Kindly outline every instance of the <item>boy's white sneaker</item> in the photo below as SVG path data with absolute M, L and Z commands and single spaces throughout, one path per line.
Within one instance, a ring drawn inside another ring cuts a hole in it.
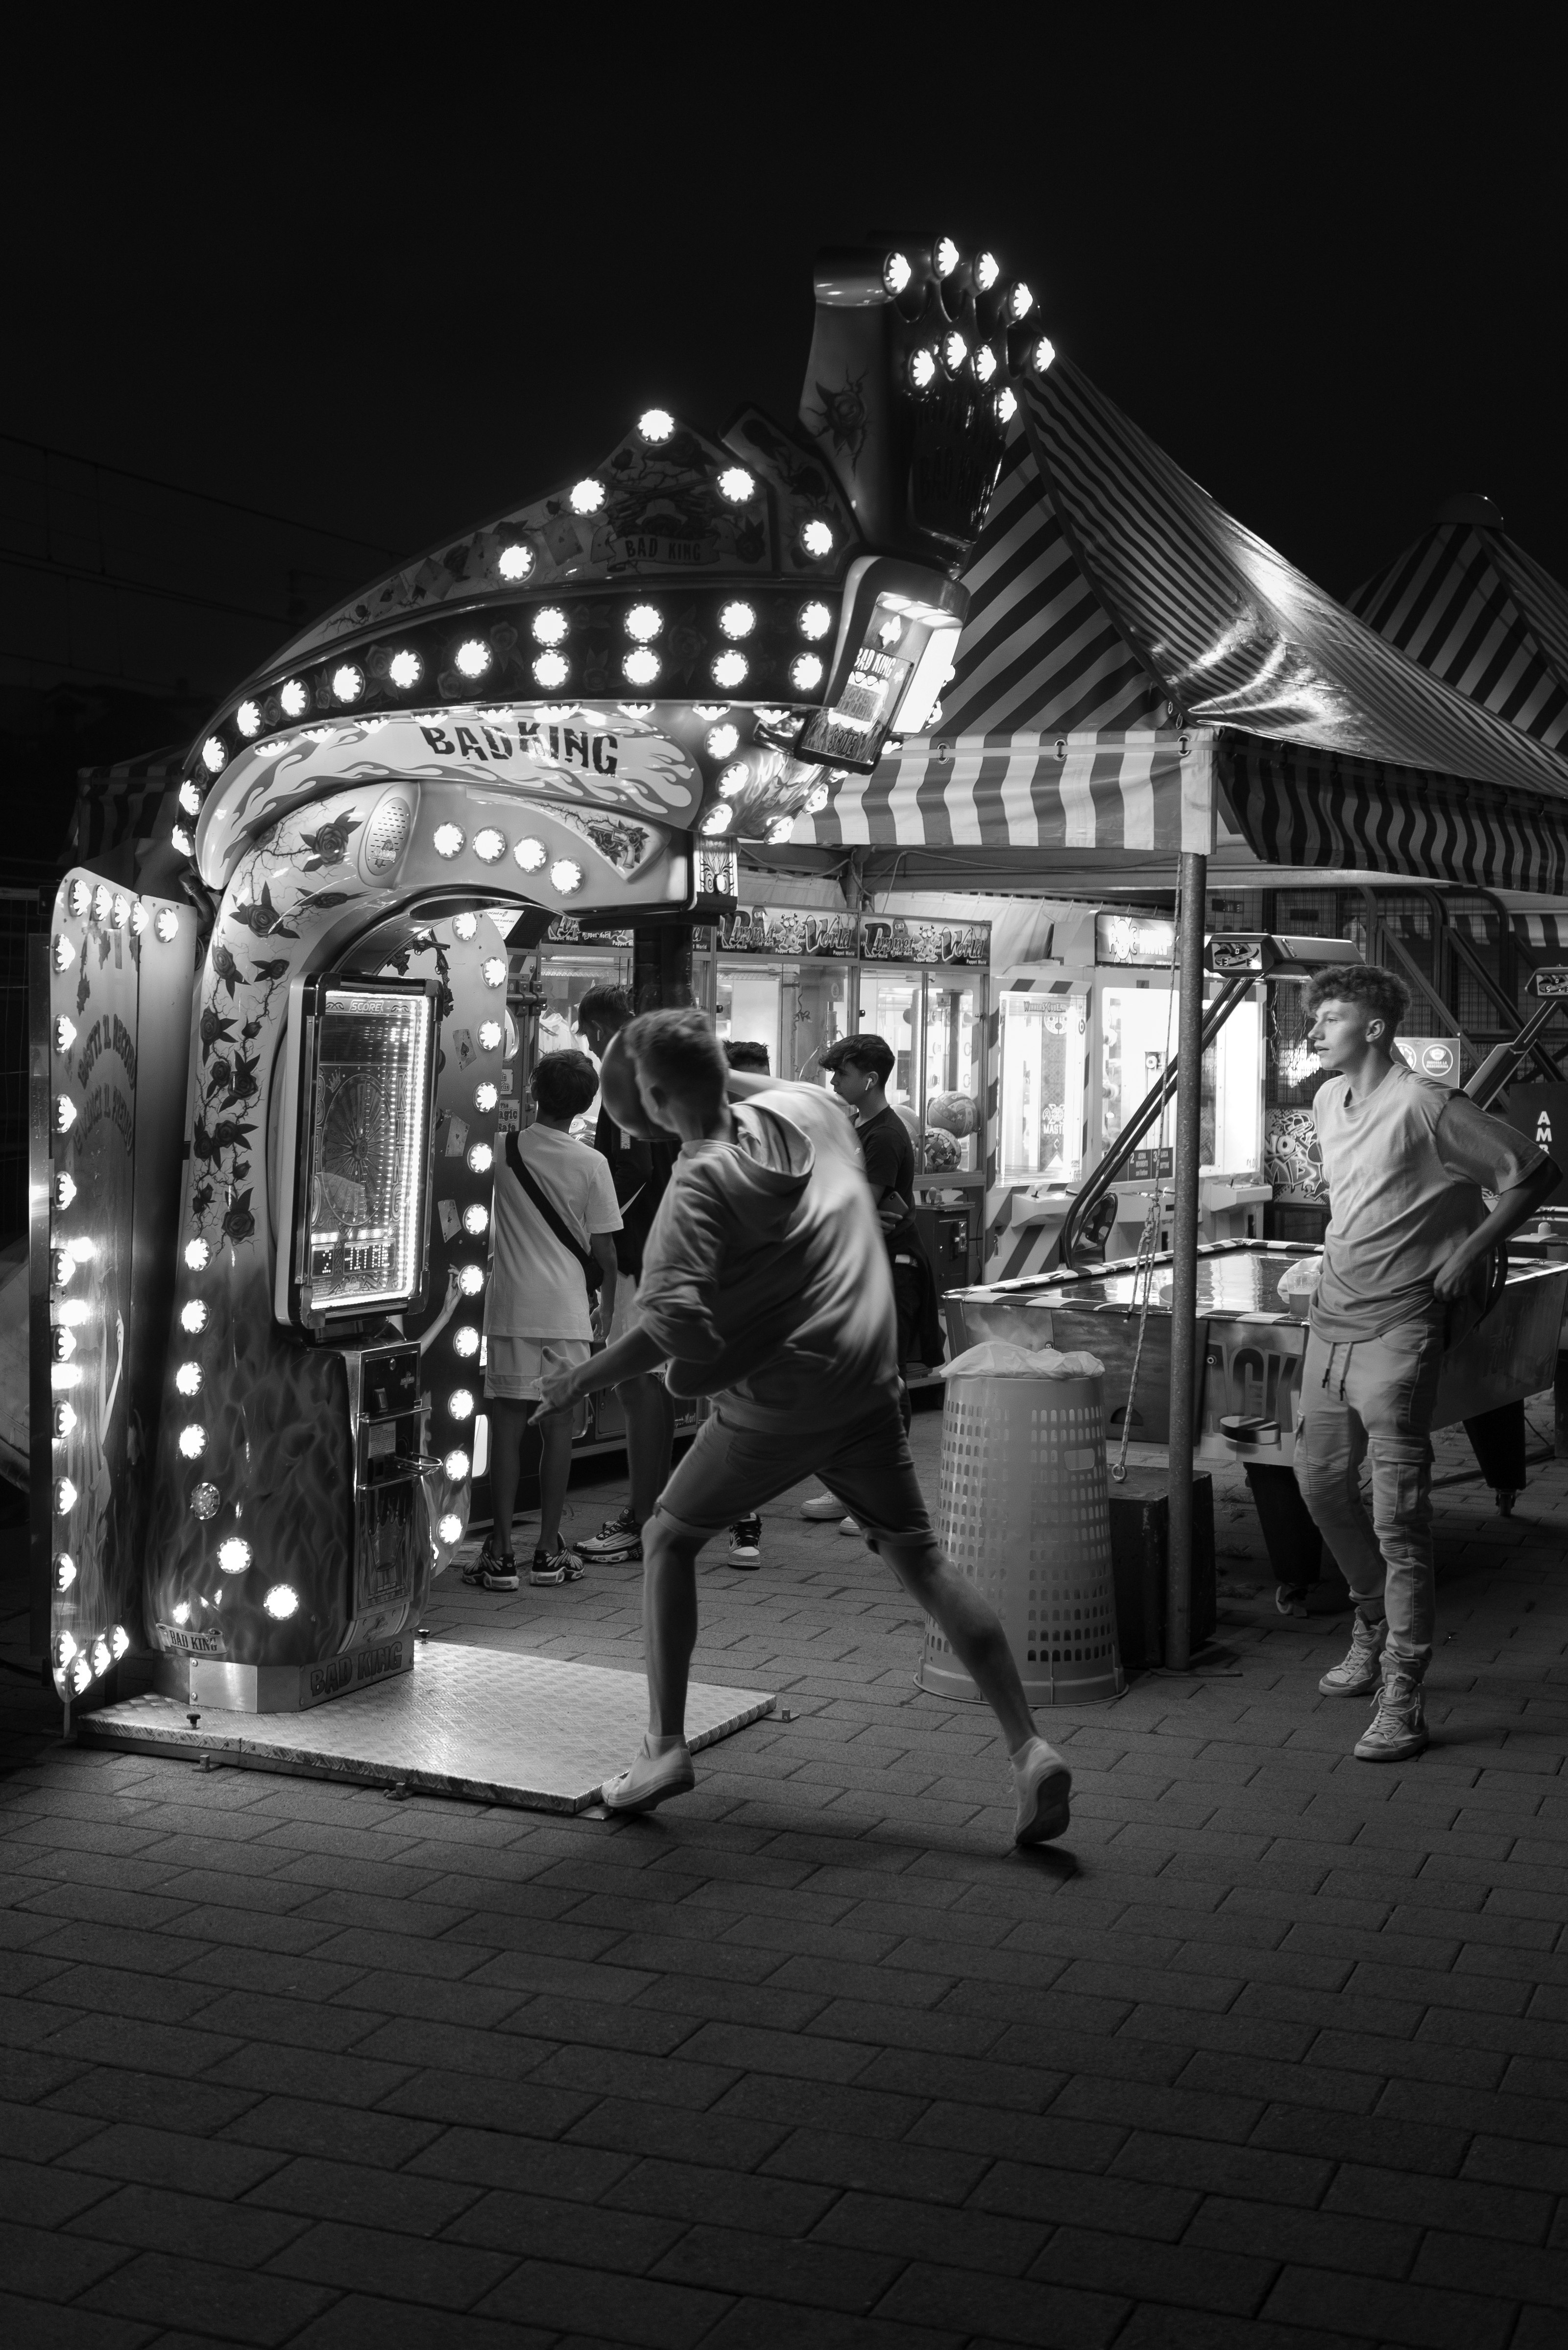
M 813 1521 L 832 1521 L 842 1514 L 842 1505 L 833 1495 L 825 1493 L 811 1497 L 800 1506 L 799 1514 L 803 1519 Z
M 1052 1840 L 1065 1833 L 1070 1824 L 1071 1772 L 1065 1762 L 1044 1739 L 1035 1737 L 1022 1757 L 1012 1762 L 1017 1803 L 1013 1838 L 1016 1846 L 1028 1846 Z

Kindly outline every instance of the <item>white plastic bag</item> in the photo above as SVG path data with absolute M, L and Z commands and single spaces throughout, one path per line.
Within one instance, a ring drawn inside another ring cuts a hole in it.
M 1277 1295 L 1288 1304 L 1292 1298 L 1308 1295 L 1316 1289 L 1323 1268 L 1322 1253 L 1291 1263 L 1277 1284 Z
M 1017 1377 L 1045 1377 L 1055 1380 L 1103 1376 L 1104 1365 L 1095 1355 L 1081 1351 L 1064 1353 L 1051 1347 L 1031 1352 L 1007 1341 L 987 1340 L 974 1346 L 940 1367 L 936 1375 L 945 1378 L 968 1376 Z

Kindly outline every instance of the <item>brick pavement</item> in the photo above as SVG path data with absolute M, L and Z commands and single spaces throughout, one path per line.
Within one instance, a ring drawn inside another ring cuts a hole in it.
M 1279 1619 L 1238 1480 L 1221 1492 L 1222 1669 L 1140 1681 L 1118 1704 L 1051 1718 L 1077 1776 L 1070 1846 L 1029 1858 L 1009 1853 L 1005 1770 L 984 1720 L 912 1689 L 919 1625 L 860 1545 L 771 1509 L 762 1574 L 704 1571 L 701 1675 L 778 1690 L 791 1711 L 702 1756 L 698 1794 L 647 1824 L 522 1814 L 57 1746 L 46 1709 L 7 1680 L 0 1924 L 0 2322 L 14 2350 L 192 2344 L 512 2345 L 956 2350 L 1019 2344 L 1133 2350 L 1304 2350 L 1369 2344 L 1537 2350 L 1562 2344 L 1568 2293 L 1568 1796 L 1563 1549 L 1568 1472 L 1549 1470 L 1505 1523 L 1473 1485 L 1440 1495 L 1443 1645 L 1429 1685 L 1437 1746 L 1412 1768 L 1371 1769 L 1348 1756 L 1365 1709 L 1316 1697 L 1316 1676 L 1344 1644 L 1344 1618 Z M 639 1657 L 634 1573 L 606 1570 L 575 1588 L 503 1599 L 436 1586 L 435 1632 L 631 1667 Z M 604 1479 L 575 1496 L 579 1533 L 621 1497 Z M 934 1462 L 937 1419 L 919 1418 L 919 1450 Z

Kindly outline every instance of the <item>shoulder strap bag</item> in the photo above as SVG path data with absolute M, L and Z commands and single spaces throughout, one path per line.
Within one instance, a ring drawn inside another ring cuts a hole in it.
M 596 1256 L 585 1250 L 522 1159 L 516 1132 L 508 1132 L 505 1146 L 505 1162 L 555 1237 L 582 1268 L 590 1305 L 597 1297 L 604 1280 L 603 1269 Z

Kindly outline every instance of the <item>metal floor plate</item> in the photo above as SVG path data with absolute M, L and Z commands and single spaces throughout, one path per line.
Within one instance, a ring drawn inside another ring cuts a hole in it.
M 525 1808 L 576 1813 L 597 1802 L 605 1779 L 628 1767 L 647 1725 L 647 1688 L 641 1674 L 431 1640 L 418 1644 L 413 1671 L 301 1713 L 261 1715 L 203 1709 L 193 1730 L 186 1705 L 154 1694 L 129 1699 L 77 1719 L 77 1735 L 88 1743 L 175 1752 L 246 1766 L 387 1785 Z M 711 1743 L 773 1711 L 774 1695 L 693 1683 L 689 1692 L 688 1739 L 692 1751 Z

